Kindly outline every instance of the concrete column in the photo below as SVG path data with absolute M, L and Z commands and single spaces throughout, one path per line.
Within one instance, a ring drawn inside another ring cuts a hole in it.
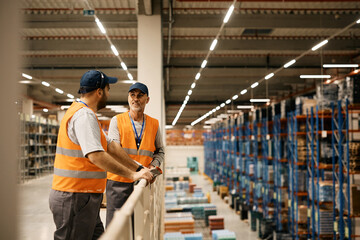
M 162 47 L 162 40 L 161 17 L 160 15 L 154 15 L 150 16 L 138 15 L 138 81 L 147 85 L 149 89 L 149 93 L 150 101 L 144 112 L 159 120 L 161 131 L 164 135 L 164 124 L 165 126 L 164 117 L 164 100 L 163 77 Z
M 0 96 L 0 108 L 3 112 L 0 122 L 0 151 L 1 155 L 0 160 L 0 190 L 1 194 L 0 207 L 0 239 L 17 239 L 17 198 L 17 166 L 18 162 L 16 157 L 18 149 L 19 139 L 20 134 L 18 128 L 19 120 L 15 103 L 18 97 L 18 82 L 21 78 L 21 73 L 19 69 L 20 55 L 21 48 L 19 31 L 20 33 L 19 5 L 17 0 L 12 1 L 0 0 L 0 31 L 2 34 L 0 40 L 0 72 L 5 74 L 0 80 L 2 88 Z
M 32 116 L 33 114 L 33 100 L 31 99 L 25 99 L 27 98 L 23 99 L 22 106 L 22 113 Z

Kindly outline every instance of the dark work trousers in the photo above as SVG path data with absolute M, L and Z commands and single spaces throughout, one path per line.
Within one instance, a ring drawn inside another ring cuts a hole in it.
M 133 188 L 133 183 L 126 183 L 114 181 L 108 179 L 107 181 L 106 190 L 106 205 L 107 209 L 106 214 L 106 228 L 109 225 L 114 215 L 115 211 L 121 208 L 124 204 L 133 191 L 134 187 Z M 133 217 L 132 215 L 132 226 L 133 224 Z
M 54 233 L 54 240 L 94 240 L 99 238 L 104 231 L 104 228 L 99 215 L 100 207 L 103 196 L 101 193 L 77 193 L 57 191 L 52 189 L 50 193 L 49 203 L 53 216 L 56 227 L 56 231 Z

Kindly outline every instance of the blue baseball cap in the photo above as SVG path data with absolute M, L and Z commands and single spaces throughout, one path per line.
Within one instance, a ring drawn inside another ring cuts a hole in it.
M 147 94 L 149 97 L 149 94 L 147 86 L 145 84 L 138 82 L 137 82 L 132 85 L 130 87 L 128 92 L 129 92 L 135 89 L 138 89 L 145 94 Z
M 97 70 L 88 70 L 82 77 L 80 81 L 80 88 L 78 92 L 79 94 L 83 93 L 87 93 L 97 89 L 99 88 L 104 89 L 107 84 L 113 84 L 117 82 L 117 78 L 113 77 L 109 77 L 102 72 Z

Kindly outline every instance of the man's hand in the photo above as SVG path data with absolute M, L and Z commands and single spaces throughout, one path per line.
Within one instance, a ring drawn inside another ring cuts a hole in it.
M 153 184 L 155 182 L 156 178 L 157 177 L 153 177 L 151 181 L 148 183 Z M 155 168 L 152 164 L 151 166 L 150 164 L 149 169 L 151 169 Z
M 140 179 L 144 179 L 148 181 L 146 182 L 150 182 L 152 180 L 153 176 L 150 172 L 149 169 L 144 167 L 143 169 L 142 169 L 138 172 L 134 172 L 133 176 L 133 180 L 135 181 Z

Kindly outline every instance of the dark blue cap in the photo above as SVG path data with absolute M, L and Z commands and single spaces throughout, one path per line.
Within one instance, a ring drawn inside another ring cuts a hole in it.
M 128 92 L 129 92 L 135 89 L 138 89 L 145 94 L 147 94 L 149 97 L 149 94 L 147 86 L 145 84 L 138 82 L 137 82 L 132 85 L 130 87 Z
M 82 77 L 80 81 L 80 88 L 78 92 L 79 94 L 82 93 L 87 93 L 97 89 L 100 88 L 104 89 L 107 84 L 113 84 L 117 82 L 117 78 L 111 77 L 109 77 L 102 72 L 97 70 L 88 70 Z

